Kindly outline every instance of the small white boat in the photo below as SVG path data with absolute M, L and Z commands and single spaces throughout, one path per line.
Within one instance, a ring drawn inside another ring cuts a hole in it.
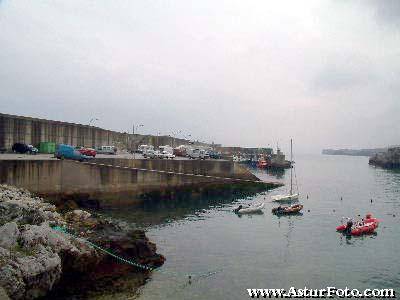
M 279 195 L 271 196 L 272 200 L 275 201 L 279 202 L 280 201 L 289 201 L 298 200 L 299 196 L 299 194 L 297 193 L 295 194 Z
M 243 207 L 239 206 L 239 208 L 235 209 L 234 212 L 238 214 L 245 214 L 260 213 L 264 207 L 264 203 L 261 203 L 261 204 L 253 206 L 247 207 Z

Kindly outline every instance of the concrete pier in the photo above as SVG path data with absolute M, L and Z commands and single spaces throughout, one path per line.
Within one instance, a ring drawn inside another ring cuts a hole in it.
M 93 162 L 83 163 L 66 160 L 0 160 L 0 183 L 4 183 L 27 189 L 41 196 L 58 200 L 76 199 L 94 201 L 101 206 L 111 206 L 134 205 L 155 197 L 166 199 L 170 199 L 193 193 L 216 193 L 228 189 L 241 189 L 261 191 L 278 186 L 279 184 L 262 182 L 247 170 L 236 167 L 233 162 L 226 162 L 232 165 L 211 161 L 212 165 L 206 161 L 175 161 L 164 163 L 151 162 L 153 169 L 133 167 L 137 164 L 143 164 L 132 160 L 126 160 L 116 161 L 112 164 Z M 170 169 L 175 168 L 184 172 L 175 172 Z M 190 173 L 184 173 L 190 169 Z

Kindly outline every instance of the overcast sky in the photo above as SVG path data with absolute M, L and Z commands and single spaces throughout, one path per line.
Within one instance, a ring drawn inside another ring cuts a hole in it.
M 0 0 L 0 112 L 87 124 L 92 117 L 98 117 L 97 126 L 120 131 L 131 131 L 133 123 L 144 125 L 139 132 L 168 134 L 179 130 L 197 139 L 229 145 L 255 146 L 280 145 L 285 148 L 292 136 L 299 152 L 317 152 L 326 147 L 370 147 L 400 144 L 400 0 L 321 1 L 235 1 L 231 0 L 171 1 L 70 1 L 20 1 Z

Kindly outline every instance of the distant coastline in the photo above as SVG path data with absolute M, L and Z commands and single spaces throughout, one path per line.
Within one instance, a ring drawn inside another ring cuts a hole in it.
M 378 153 L 387 152 L 387 148 L 374 148 L 372 149 L 324 149 L 322 150 L 322 154 L 327 155 L 337 155 L 356 156 L 365 156 L 370 157 L 375 155 Z

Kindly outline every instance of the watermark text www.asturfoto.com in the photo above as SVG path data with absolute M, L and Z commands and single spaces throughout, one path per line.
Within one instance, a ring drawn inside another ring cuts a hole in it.
M 292 287 L 288 290 L 282 289 L 247 289 L 248 295 L 252 298 L 318 298 L 368 298 L 380 298 L 385 299 L 396 298 L 396 293 L 394 289 L 366 289 L 362 291 L 355 289 L 346 288 L 342 289 L 333 287 L 327 287 L 323 289 L 310 289 L 306 287 L 297 289 L 297 288 Z

